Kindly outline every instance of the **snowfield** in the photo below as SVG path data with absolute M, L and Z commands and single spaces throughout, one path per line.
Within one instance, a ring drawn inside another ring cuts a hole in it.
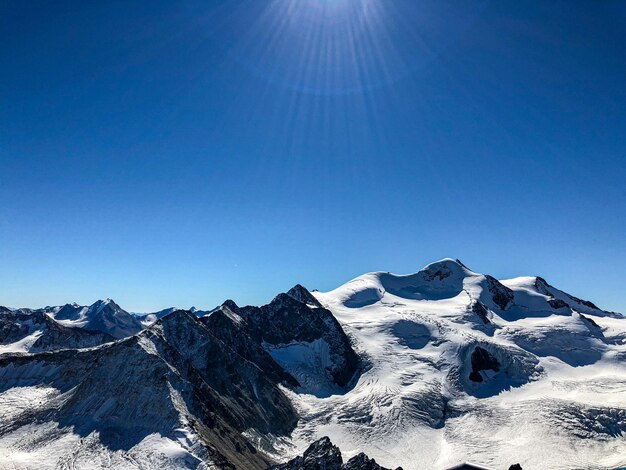
M 612 469 L 626 466 L 626 318 L 559 290 L 535 276 L 500 281 L 472 271 L 457 260 L 447 259 L 430 264 L 415 274 L 401 276 L 383 272 L 365 274 L 327 293 L 311 292 L 298 285 L 263 307 L 239 307 L 231 300 L 203 316 L 175 309 L 150 314 L 150 327 L 139 332 L 140 322 L 109 300 L 86 307 L 69 305 L 38 311 L 0 310 L 0 391 L 0 469 L 134 469 L 225 468 L 260 469 L 302 454 L 311 443 L 326 435 L 342 451 L 345 461 L 363 451 L 386 468 L 445 469 L 467 461 L 500 470 L 519 462 L 524 469 Z M 73 347 L 58 349 L 71 339 Z
M 450 259 L 431 264 L 415 275 L 401 276 L 384 273 L 365 274 L 330 292 L 312 294 L 335 315 L 369 365 L 350 391 L 326 398 L 290 393 L 302 418 L 293 435 L 295 447 L 285 458 L 301 452 L 313 441 L 325 435 L 348 456 L 364 451 L 383 466 L 410 469 L 442 469 L 467 461 L 499 469 L 520 461 L 524 469 L 617 468 L 626 464 L 626 320 L 620 315 L 606 312 L 551 287 L 542 278 L 526 277 L 499 282 L 470 270 L 457 261 Z M 497 360 L 499 371 L 489 367 L 478 372 L 480 382 L 471 380 L 473 351 L 480 347 Z

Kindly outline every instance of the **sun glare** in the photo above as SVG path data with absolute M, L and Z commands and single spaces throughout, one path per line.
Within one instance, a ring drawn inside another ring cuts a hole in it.
M 239 3 L 237 11 L 221 27 L 213 24 L 211 12 L 203 16 L 201 6 L 195 7 L 193 15 L 209 29 L 211 34 L 233 59 L 268 82 L 305 93 L 327 95 L 359 93 L 388 85 L 426 66 L 448 46 L 461 38 L 468 25 L 476 18 L 485 2 L 481 1 L 470 4 L 448 0 L 437 1 L 432 0 L 387 2 L 383 0 L 273 0 L 266 2 L 246 1 Z

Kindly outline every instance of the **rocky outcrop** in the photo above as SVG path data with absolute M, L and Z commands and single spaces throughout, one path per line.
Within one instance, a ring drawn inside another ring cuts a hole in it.
M 491 298 L 494 304 L 502 310 L 507 310 L 511 305 L 513 301 L 514 297 L 513 291 L 502 284 L 496 279 L 489 275 L 485 275 L 488 290 L 491 295 Z
M 476 301 L 471 304 L 472 311 L 485 325 L 491 323 L 489 316 L 490 314 L 487 308 L 480 301 Z
M 270 467 L 271 470 L 390 470 L 377 464 L 375 460 L 368 458 L 366 454 L 361 453 L 350 459 L 344 465 L 341 453 L 338 447 L 332 444 L 328 437 L 323 437 L 309 446 L 302 456 L 299 456 L 286 463 Z M 397 470 L 403 470 L 399 466 Z
M 310 293 L 301 286 L 297 286 L 288 293 L 280 294 L 268 304 L 261 307 L 241 307 L 239 312 L 251 329 L 254 336 L 261 339 L 264 345 L 271 347 L 278 347 L 292 345 L 298 343 L 309 345 L 321 339 L 328 347 L 328 361 L 324 361 L 327 370 L 335 384 L 341 387 L 346 387 L 359 369 L 359 360 L 341 326 L 330 311 L 320 306 Z
M 498 372 L 500 369 L 500 364 L 496 358 L 492 356 L 489 352 L 481 347 L 477 346 L 471 354 L 471 366 L 472 370 L 469 375 L 469 379 L 475 382 L 483 382 L 483 378 L 480 372 L 483 371 L 489 371 Z
M 349 459 L 347 463 L 343 465 L 342 470 L 389 470 L 384 467 L 380 466 L 374 459 L 370 459 L 365 453 L 360 453 L 350 459 Z M 396 470 L 402 470 L 399 466 Z
M 582 299 L 562 291 L 552 286 L 543 277 L 535 277 L 535 287 L 537 291 L 549 297 L 548 302 L 553 309 L 567 308 L 588 313 L 600 314 L 604 315 L 615 316 L 615 312 L 605 312 L 592 302 L 587 300 Z

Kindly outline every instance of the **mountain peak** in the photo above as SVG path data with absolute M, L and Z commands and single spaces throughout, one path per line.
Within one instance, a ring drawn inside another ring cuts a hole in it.
M 120 309 L 119 305 L 112 299 L 111 298 L 107 298 L 103 300 L 102 299 L 98 300 L 91 305 L 90 308 L 95 308 L 99 310 L 100 310 L 108 306 L 115 309 Z
M 228 299 L 223 302 L 222 307 L 225 307 L 229 309 L 235 313 L 240 313 L 240 309 L 238 305 L 232 300 Z
M 191 311 L 182 309 L 174 309 L 170 314 L 165 316 L 158 321 L 161 323 L 171 323 L 180 321 L 184 319 L 190 319 L 197 320 L 197 316 L 193 315 Z
M 444 272 L 456 273 L 460 274 L 464 276 L 476 274 L 463 263 L 459 259 L 445 258 L 429 264 L 420 270 L 420 272 L 435 272 L 439 271 Z
M 323 307 L 319 302 L 305 287 L 300 284 L 297 284 L 289 290 L 286 294 L 292 298 L 313 307 Z

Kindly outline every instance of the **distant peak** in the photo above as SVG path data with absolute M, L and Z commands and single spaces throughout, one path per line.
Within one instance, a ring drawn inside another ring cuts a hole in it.
M 103 300 L 98 300 L 88 308 L 88 312 L 92 314 L 99 314 L 105 311 L 111 311 L 117 314 L 125 312 L 123 309 L 110 298 Z
M 222 307 L 225 307 L 236 313 L 237 313 L 240 311 L 239 307 L 233 300 L 229 299 L 227 299 L 227 300 L 223 302 Z
M 182 322 L 188 322 L 190 319 L 197 320 L 196 316 L 189 311 L 181 309 L 176 309 L 171 313 L 163 317 L 156 322 L 156 324 L 176 324 Z

